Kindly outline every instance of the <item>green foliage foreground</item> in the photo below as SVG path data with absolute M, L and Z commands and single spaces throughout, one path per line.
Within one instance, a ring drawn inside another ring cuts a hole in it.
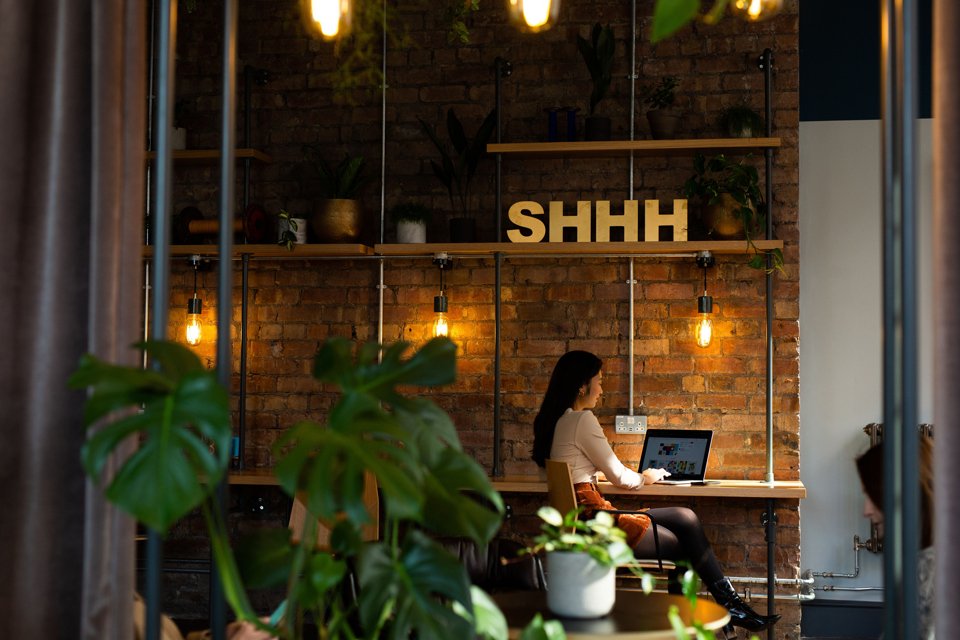
M 402 358 L 409 345 L 364 345 L 354 359 L 349 341 L 332 338 L 319 349 L 313 371 L 315 379 L 337 385 L 342 393 L 323 424 L 306 421 L 293 425 L 277 446 L 277 478 L 287 495 L 300 494 L 316 519 L 332 528 L 331 550 L 293 543 L 289 529 L 268 531 L 242 544 L 235 558 L 213 491 L 227 469 L 231 428 L 228 393 L 187 347 L 166 341 L 140 344 L 156 365 L 149 370 L 111 365 L 87 355 L 69 382 L 74 388 L 90 388 L 85 416 L 91 435 L 82 453 L 86 473 L 99 480 L 112 451 L 129 436 L 137 437 L 142 445 L 108 481 L 107 498 L 161 534 L 193 508 L 201 507 L 210 535 L 215 560 L 228 602 L 239 619 L 247 620 L 283 638 L 300 638 L 307 614 L 326 638 L 436 638 L 473 637 L 477 631 L 491 637 L 506 637 L 502 615 L 482 592 L 472 589 L 464 566 L 430 536 L 461 536 L 484 546 L 499 529 L 504 506 L 482 467 L 462 451 L 455 427 L 447 414 L 426 399 L 401 395 L 398 385 L 435 387 L 455 380 L 455 345 L 447 339 L 434 339 L 408 358 Z M 383 497 L 383 536 L 379 542 L 361 542 L 361 527 L 371 520 L 363 502 L 364 472 L 374 473 Z M 246 597 L 246 586 L 264 587 L 286 584 L 286 600 L 269 624 L 261 623 Z M 359 582 L 358 598 L 348 597 L 345 583 L 352 569 Z M 297 540 L 315 540 L 316 520 L 309 518 Z

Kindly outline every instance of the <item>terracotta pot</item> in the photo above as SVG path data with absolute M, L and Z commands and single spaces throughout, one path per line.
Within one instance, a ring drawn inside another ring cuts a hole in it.
M 362 224 L 362 209 L 359 201 L 344 199 L 329 199 L 321 201 L 311 220 L 311 227 L 319 243 L 343 243 L 356 242 L 360 236 Z
M 713 205 L 703 205 L 701 215 L 704 231 L 710 239 L 724 240 L 745 238 L 743 221 L 733 212 L 741 206 L 730 194 L 724 193 L 719 195 L 719 201 Z
M 650 126 L 652 139 L 670 139 L 674 137 L 679 125 L 681 117 L 677 112 L 661 109 L 648 111 L 646 115 Z

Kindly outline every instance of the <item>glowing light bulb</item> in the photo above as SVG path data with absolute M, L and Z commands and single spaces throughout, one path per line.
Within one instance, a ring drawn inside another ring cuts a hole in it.
M 449 326 L 447 313 L 448 305 L 446 296 L 441 291 L 441 295 L 434 297 L 434 309 L 435 315 L 432 328 L 432 333 L 434 337 L 448 337 L 449 333 Z
M 695 329 L 697 345 L 702 348 L 707 348 L 710 344 L 712 336 L 712 320 L 708 314 L 701 314 Z
M 202 300 L 195 296 L 188 301 L 188 308 L 186 330 L 186 341 L 190 346 L 195 346 L 200 343 L 202 334 L 201 313 L 202 309 Z
M 698 308 L 699 318 L 695 327 L 695 333 L 697 345 L 703 348 L 709 346 L 712 338 L 712 297 L 706 294 L 698 297 Z
M 731 4 L 731 10 L 743 19 L 753 22 L 765 20 L 773 17 L 781 11 L 783 4 L 783 0 L 734 0 Z
M 559 13 L 560 0 L 509 0 L 509 10 L 511 18 L 517 27 L 525 31 L 537 32 L 549 29 L 556 23 Z
M 310 17 L 319 29 L 320 35 L 326 39 L 332 39 L 346 32 L 349 26 L 350 6 L 349 0 L 310 0 Z

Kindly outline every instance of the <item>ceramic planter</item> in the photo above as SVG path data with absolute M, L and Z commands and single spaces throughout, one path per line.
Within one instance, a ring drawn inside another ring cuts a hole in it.
M 423 221 L 401 220 L 397 224 L 397 242 L 402 244 L 413 243 L 426 243 L 426 225 Z
M 703 205 L 701 217 L 705 233 L 710 239 L 723 240 L 741 239 L 745 238 L 743 221 L 733 212 L 741 206 L 730 194 L 722 193 L 719 197 L 719 201 L 713 205 Z
M 573 618 L 595 618 L 607 615 L 613 608 L 615 601 L 615 567 L 608 567 L 600 564 L 586 553 L 553 551 L 547 554 L 548 587 L 547 596 L 548 609 L 556 615 Z
M 296 230 L 293 232 L 295 236 L 295 244 L 307 244 L 307 220 L 303 218 L 292 218 L 296 225 Z M 282 218 L 278 220 L 278 241 L 282 239 L 285 233 L 289 228 L 289 221 Z
M 676 112 L 663 109 L 651 110 L 646 113 L 651 132 L 651 136 L 655 139 L 673 139 L 680 123 L 680 115 Z
M 318 241 L 322 243 L 343 243 L 356 242 L 360 237 L 362 222 L 362 210 L 359 201 L 346 199 L 329 199 L 321 201 L 311 221 L 311 227 Z

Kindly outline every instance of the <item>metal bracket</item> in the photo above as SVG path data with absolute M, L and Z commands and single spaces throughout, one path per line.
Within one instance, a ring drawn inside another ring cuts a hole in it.
M 761 515 L 761 524 L 764 529 L 764 536 L 765 542 L 770 542 L 768 533 L 770 523 L 777 527 L 778 521 L 778 515 L 774 512 L 772 513 L 765 511 Z

